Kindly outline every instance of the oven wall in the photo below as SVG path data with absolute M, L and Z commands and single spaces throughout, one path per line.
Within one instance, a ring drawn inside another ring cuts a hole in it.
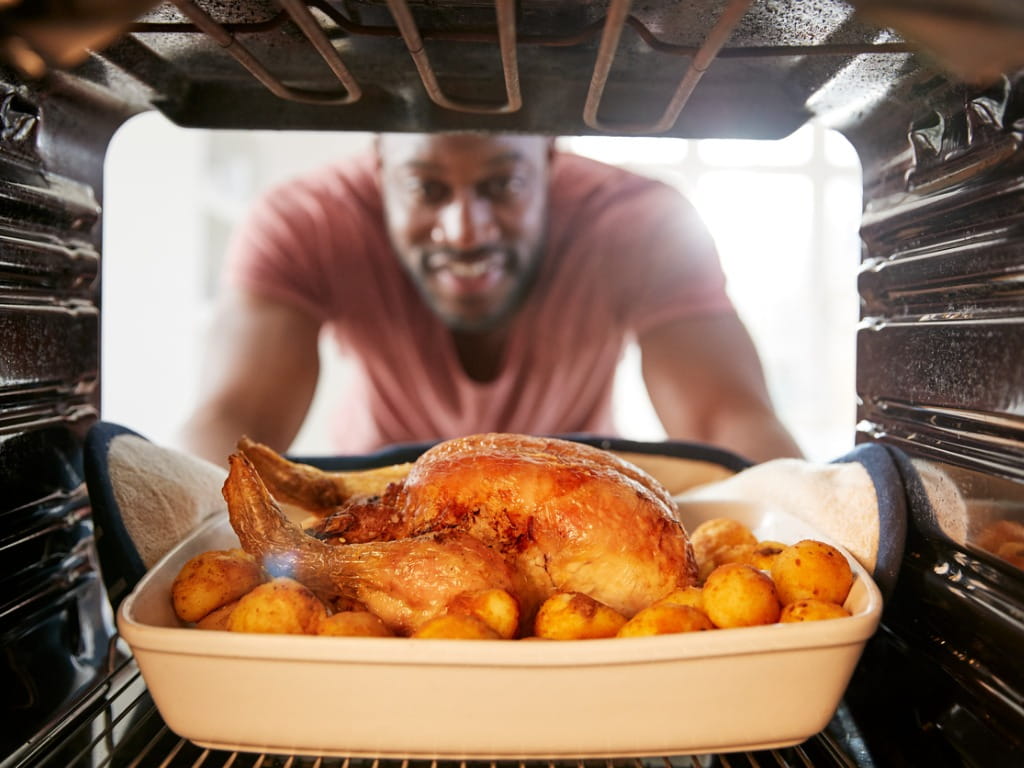
M 848 133 L 864 166 L 863 262 L 858 284 L 863 315 L 857 343 L 858 440 L 879 441 L 905 451 L 924 478 L 935 478 L 926 505 L 922 489 L 911 486 L 911 527 L 896 592 L 886 609 L 881 630 L 858 672 L 863 688 L 872 690 L 859 713 L 893 733 L 914 734 L 914 745 L 875 744 L 876 758 L 886 765 L 1018 765 L 1024 750 L 1024 669 L 1018 661 L 1024 642 L 1024 585 L 1022 579 L 1024 541 L 1012 549 L 1013 532 L 1024 533 L 1024 87 L 1024 77 L 1007 77 L 987 88 L 952 86 L 939 78 L 918 82 Z M 936 491 L 948 479 L 956 492 L 940 496 Z
M 35 89 L 29 89 L 0 68 L 0 564 L 0 685 L 3 726 L 0 730 L 0 758 L 21 745 L 51 718 L 77 701 L 104 671 L 113 630 L 110 608 L 100 576 L 95 539 L 81 467 L 83 435 L 98 416 L 100 196 L 104 148 L 114 128 L 124 116 L 88 91 L 57 74 Z

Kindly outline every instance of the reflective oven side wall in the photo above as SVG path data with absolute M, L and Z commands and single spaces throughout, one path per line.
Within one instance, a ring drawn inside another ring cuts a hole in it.
M 98 416 L 100 201 L 103 157 L 110 136 L 124 116 L 63 75 L 54 75 L 32 90 L 0 67 L 0 647 L 0 689 L 3 693 L 0 759 L 9 755 L 59 714 L 86 698 L 91 687 L 104 677 L 114 623 L 99 570 L 96 543 L 81 467 L 81 447 L 85 432 Z
M 887 732 L 908 735 L 912 743 L 871 744 L 876 758 L 886 765 L 1020 765 L 1024 748 L 1024 670 L 1018 660 L 1024 641 L 1024 347 L 1024 80 L 1021 73 L 985 87 L 953 86 L 939 79 L 919 81 L 846 133 L 859 151 L 864 169 L 863 253 L 859 285 L 862 320 L 857 343 L 858 440 L 875 440 L 900 448 L 927 478 L 934 515 L 915 509 L 897 589 L 851 689 L 851 706 L 867 724 L 873 721 Z

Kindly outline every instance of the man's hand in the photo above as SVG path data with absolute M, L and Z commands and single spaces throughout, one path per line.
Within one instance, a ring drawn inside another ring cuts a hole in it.
M 733 313 L 709 317 L 683 318 L 644 334 L 639 340 L 642 358 L 642 372 L 653 406 L 670 438 L 708 443 L 730 450 L 754 462 L 781 457 L 800 457 L 803 453 L 774 413 L 756 349 L 741 321 Z

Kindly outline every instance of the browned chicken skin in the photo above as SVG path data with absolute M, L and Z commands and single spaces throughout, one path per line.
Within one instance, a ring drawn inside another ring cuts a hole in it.
M 610 453 L 571 441 L 504 434 L 485 434 L 445 441 L 427 451 L 411 466 L 405 479 L 389 483 L 378 493 L 343 499 L 344 493 L 323 494 L 324 485 L 341 485 L 341 477 L 291 463 L 254 443 L 242 441 L 243 454 L 232 455 L 230 472 L 224 491 L 234 527 L 244 548 L 319 591 L 361 601 L 395 630 L 406 633 L 442 612 L 458 592 L 494 587 L 510 590 L 521 602 L 524 616 L 530 617 L 541 601 L 556 591 L 582 592 L 628 616 L 668 593 L 696 581 L 695 561 L 685 532 L 675 518 L 671 497 L 652 477 Z M 272 497 L 279 494 L 325 516 L 309 536 L 287 520 Z M 294 473 L 314 479 L 318 499 L 304 499 Z M 260 474 L 247 457 L 259 456 Z M 274 486 L 284 477 L 287 493 Z M 345 542 L 330 545 L 316 537 Z
M 426 620 L 442 614 L 456 596 L 467 591 L 498 588 L 517 594 L 519 587 L 513 571 L 503 557 L 470 535 L 456 531 L 443 531 L 415 537 L 333 547 L 307 534 L 287 519 L 267 490 L 250 461 L 241 453 L 229 457 L 229 475 L 223 490 L 232 525 L 244 550 L 260 559 L 273 574 L 291 576 L 324 597 L 338 596 L 360 602 L 396 632 L 409 633 Z

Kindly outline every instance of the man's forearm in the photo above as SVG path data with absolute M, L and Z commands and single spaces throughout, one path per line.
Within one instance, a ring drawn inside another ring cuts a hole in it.
M 720 418 L 711 425 L 710 442 L 728 449 L 756 463 L 784 457 L 803 458 L 803 453 L 798 444 L 774 413 L 752 413 L 744 418 L 737 418 L 734 413 Z

